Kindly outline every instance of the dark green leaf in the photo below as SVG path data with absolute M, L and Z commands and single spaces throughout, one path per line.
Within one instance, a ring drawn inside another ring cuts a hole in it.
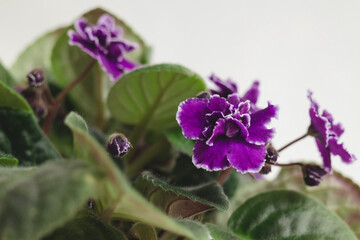
M 79 214 L 71 221 L 70 221 L 60 228 L 56 230 L 42 240 L 127 240 L 126 236 L 121 232 L 116 229 L 110 225 L 102 221 L 98 216 L 91 212 L 87 211 L 84 211 Z
M 26 81 L 26 77 L 29 72 L 36 67 L 40 67 L 44 69 L 46 74 L 46 79 L 50 82 L 54 82 L 54 77 L 51 71 L 51 67 L 50 58 L 53 47 L 57 39 L 63 31 L 63 28 L 50 32 L 37 39 L 34 43 L 25 49 L 20 55 L 10 70 L 14 77 L 17 83 Z
M 206 226 L 210 232 L 210 234 L 213 239 L 214 240 L 241 240 L 239 237 L 227 231 L 221 229 L 217 226 L 212 224 L 207 223 Z
M 1 81 L 8 85 L 9 86 L 15 85 L 14 84 L 15 82 L 13 78 L 9 72 L 7 70 L 1 63 L 0 61 L 0 81 Z
M 132 226 L 131 230 L 131 234 L 137 239 L 142 240 L 157 240 L 157 234 L 154 228 L 148 225 L 141 223 L 136 223 Z
M 169 142 L 179 151 L 188 155 L 188 156 L 192 156 L 193 152 L 194 144 L 195 146 L 195 141 L 190 139 L 185 138 L 183 135 L 180 127 L 176 127 L 165 132 L 165 134 Z
M 120 171 L 109 156 L 105 151 L 104 147 L 99 145 L 96 140 L 87 133 L 84 126 L 85 122 L 78 114 L 71 112 L 65 120 L 65 124 L 71 129 L 74 135 L 74 140 L 75 152 L 78 158 L 87 161 L 106 172 L 108 178 L 103 184 L 103 191 L 100 201 L 101 203 L 99 207 L 100 212 L 104 212 L 109 207 L 110 203 L 113 211 L 112 218 L 117 219 L 125 219 L 137 222 L 143 222 L 181 235 L 190 237 L 192 239 L 196 240 L 194 233 L 180 225 L 157 209 L 145 199 L 134 189 L 130 185 L 124 175 Z
M 36 168 L 0 168 L 0 238 L 6 240 L 28 240 L 32 240 L 41 238 L 73 217 L 80 208 L 85 204 L 87 200 L 94 192 L 94 184 L 96 181 L 93 172 L 86 163 L 77 161 L 53 161 Z
M 3 154 L 1 151 L 0 154 L 0 167 L 8 167 L 17 166 L 18 164 L 18 159 L 9 154 Z
M 254 197 L 249 199 L 234 212 L 228 222 L 228 227 L 236 234 L 246 239 L 297 239 L 308 240 L 319 239 L 340 240 L 338 239 L 356 240 L 356 237 L 349 227 L 336 215 L 319 202 L 297 192 L 281 190 L 279 191 L 272 191 L 259 194 Z
M 184 187 L 174 186 L 169 184 L 164 180 L 156 177 L 152 174 L 148 172 L 144 172 L 137 180 L 135 184 L 146 197 L 150 200 L 160 201 L 163 208 L 168 210 L 168 214 L 175 209 L 181 209 L 182 212 L 187 212 L 184 214 L 178 214 L 181 216 L 185 216 L 193 210 L 191 204 L 188 204 L 188 209 L 184 208 L 180 208 L 177 204 L 181 204 L 182 201 L 193 202 L 204 204 L 205 210 L 213 207 L 221 211 L 227 210 L 229 206 L 229 202 L 221 187 L 215 181 L 206 183 L 196 186 L 190 186 Z M 156 205 L 160 204 L 157 201 Z M 199 205 L 195 205 L 196 208 Z M 195 212 L 198 209 L 194 209 Z
M 11 108 L 19 110 L 24 110 L 31 113 L 33 112 L 32 109 L 27 102 L 21 95 L 11 88 L 7 86 L 2 82 L 0 80 L 0 97 L 1 95 L 0 102 L 0 108 Z
M 7 154 L 11 154 L 19 160 L 20 165 L 36 165 L 50 159 L 59 158 L 60 156 L 44 135 L 39 127 L 32 110 L 23 97 L 10 88 L 0 82 L 0 141 L 0 151 L 1 151 Z
M 159 129 L 163 130 L 170 127 L 176 126 L 175 116 L 180 102 L 188 98 L 193 97 L 199 92 L 205 90 L 205 85 L 200 76 L 181 66 L 168 64 L 161 64 L 152 66 L 144 67 L 124 75 L 114 86 L 109 93 L 107 102 L 111 113 L 115 118 L 124 123 L 131 124 L 141 124 L 143 128 L 147 127 L 153 129 Z

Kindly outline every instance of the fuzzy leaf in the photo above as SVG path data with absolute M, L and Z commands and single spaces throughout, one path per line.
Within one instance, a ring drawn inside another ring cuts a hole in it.
M 229 232 L 221 229 L 217 226 L 212 224 L 207 223 L 206 226 L 210 232 L 210 234 L 213 239 L 214 240 L 241 240 L 240 238 L 232 233 Z
M 152 174 L 148 172 L 144 172 L 136 181 L 135 185 L 143 195 L 145 195 L 148 199 L 174 217 L 188 217 L 208 209 L 215 208 L 221 211 L 227 210 L 229 206 L 229 202 L 221 187 L 214 181 L 202 184 L 197 186 L 185 187 L 174 186 L 169 184 L 164 180 L 156 177 Z
M 94 191 L 94 184 L 96 181 L 90 168 L 87 163 L 76 161 L 53 161 L 35 168 L 0 168 L 0 239 L 9 240 L 30 240 L 39 239 L 72 218 L 79 209 L 83 206 Z
M 16 61 L 13 65 L 10 71 L 14 77 L 16 82 L 19 83 L 26 81 L 26 77 L 29 72 L 36 67 L 40 67 L 44 69 L 46 74 L 46 79 L 50 82 L 55 82 L 54 77 L 51 71 L 51 67 L 50 58 L 53 47 L 57 39 L 63 31 L 65 29 L 61 28 L 54 31 L 48 33 L 42 36 L 29 46 L 21 53 Z
M 65 124 L 71 129 L 74 135 L 74 140 L 75 152 L 78 158 L 85 160 L 106 172 L 108 179 L 103 183 L 104 187 L 101 199 L 101 203 L 98 207 L 100 211 L 105 211 L 110 204 L 112 204 L 113 211 L 112 218 L 117 219 L 124 219 L 136 222 L 141 222 L 161 228 L 190 238 L 196 240 L 196 235 L 169 217 L 164 214 L 142 197 L 136 190 L 132 188 L 125 177 L 113 162 L 109 155 L 105 151 L 104 147 L 99 145 L 96 140 L 89 135 L 82 126 L 84 122 L 78 114 L 71 112 L 65 120 Z
M 300 239 L 304 240 L 323 239 L 336 240 L 341 239 L 356 240 L 356 236 L 341 218 L 326 208 L 323 204 L 297 192 L 282 190 L 272 191 L 259 194 L 254 197 L 249 199 L 234 212 L 228 222 L 228 226 L 233 232 L 239 236 L 249 240 L 254 239 L 261 239 L 265 240 L 269 239 Z
M 19 160 L 20 165 L 36 165 L 50 159 L 59 158 L 60 156 L 51 144 L 43 134 L 41 129 L 39 127 L 32 110 L 23 97 L 13 90 L 0 82 L 0 141 L 0 151 L 7 154 L 11 154 Z
M 161 64 L 141 68 L 133 71 L 123 76 L 114 86 L 110 91 L 107 102 L 111 114 L 118 120 L 124 123 L 131 124 L 138 124 L 153 129 L 159 129 L 163 130 L 167 128 L 176 126 L 176 122 L 175 117 L 178 106 L 180 102 L 188 98 L 193 97 L 198 93 L 205 90 L 205 85 L 200 76 L 181 66 L 169 64 Z
M 85 240 L 127 240 L 125 234 L 119 231 L 110 225 L 102 221 L 98 216 L 93 213 L 89 211 L 84 211 L 79 214 L 73 220 L 68 222 L 63 226 L 57 229 L 52 233 L 42 240 L 71 240 L 75 239 L 80 240 L 84 239 Z

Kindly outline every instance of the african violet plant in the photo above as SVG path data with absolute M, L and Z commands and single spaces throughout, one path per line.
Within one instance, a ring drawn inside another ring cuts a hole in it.
M 275 131 L 267 124 L 278 115 L 279 107 L 270 102 L 265 107 L 257 104 L 260 83 L 256 81 L 246 93 L 240 95 L 237 85 L 231 80 L 224 81 L 212 74 L 210 79 L 217 89 L 207 89 L 202 78 L 185 67 L 172 64 L 150 65 L 149 60 L 149 47 L 127 24 L 101 9 L 96 9 L 85 14 L 72 25 L 47 33 L 24 51 L 9 71 L 1 66 L 0 71 L 0 211 L 0 239 L 38 239 L 134 239 L 147 240 L 192 239 L 197 240 L 214 239 L 218 240 L 239 239 L 355 239 L 360 236 L 360 188 L 331 168 L 331 155 L 338 155 L 344 163 L 350 163 L 356 159 L 344 147 L 339 138 L 344 130 L 327 111 L 321 112 L 310 91 L 309 127 L 304 135 L 279 149 L 275 148 Z M 307 136 L 313 137 L 322 157 L 322 164 L 297 162 L 279 158 L 277 154 Z M 282 171 L 274 181 L 265 181 L 261 176 L 270 172 L 272 167 L 281 167 Z

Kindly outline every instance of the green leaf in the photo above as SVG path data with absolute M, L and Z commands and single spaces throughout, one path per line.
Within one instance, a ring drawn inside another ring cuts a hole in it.
M 0 168 L 0 174 L 1 178 L 0 183 L 0 238 L 6 240 L 18 239 L 29 240 L 39 239 L 49 233 L 69 220 L 75 215 L 77 211 L 83 207 L 87 200 L 94 192 L 94 184 L 96 181 L 93 172 L 86 163 L 77 161 L 63 161 L 53 161 L 36 168 Z
M 222 189 L 217 182 L 214 181 L 205 183 L 197 186 L 192 186 L 182 187 L 170 185 L 169 183 L 162 179 L 156 177 L 152 174 L 148 172 L 144 172 L 136 181 L 135 185 L 149 200 L 154 202 L 157 206 L 161 205 L 163 209 L 167 210 L 167 213 L 175 217 L 181 216 L 182 217 L 188 217 L 194 214 L 190 213 L 198 213 L 199 209 L 199 204 L 192 204 L 193 202 L 202 204 L 205 211 L 214 207 L 220 211 L 228 210 L 229 202 Z
M 78 112 L 93 125 L 94 125 L 101 129 L 103 128 L 106 120 L 105 99 L 113 83 L 102 69 L 99 64 L 95 64 L 92 68 L 75 88 L 70 91 L 69 96 L 73 102 Z M 75 79 L 86 69 L 88 65 L 92 64 L 95 60 L 77 46 L 70 46 L 69 43 L 68 30 L 73 27 L 70 26 L 60 35 L 54 46 L 51 57 L 51 62 L 52 70 L 57 79 L 57 82 L 61 88 L 66 86 Z M 127 26 L 121 21 L 116 18 L 116 23 L 124 29 L 124 38 L 129 41 L 132 40 L 139 45 L 139 47 L 132 56 L 132 60 L 139 62 L 145 53 L 145 43 Z M 84 15 L 84 17 L 88 18 L 89 22 L 93 23 L 97 21 L 98 17 L 102 15 L 105 11 L 101 9 L 95 9 Z
M 10 73 L 7 70 L 1 63 L 0 61 L 0 81 L 1 81 L 10 86 L 14 85 L 14 80 Z
M 207 223 L 206 226 L 210 232 L 210 234 L 213 239 L 214 240 L 241 240 L 240 238 L 232 233 L 229 232 L 221 229 L 217 226 L 212 224 Z
M 39 127 L 32 110 L 23 97 L 7 86 L 0 82 L 0 141 L 0 151 L 1 151 L 7 154 L 11 154 L 19 160 L 20 165 L 36 165 L 50 159 L 59 158 L 60 156 L 51 144 L 43 134 L 41 129 Z
M 26 77 L 29 72 L 33 69 L 39 67 L 44 68 L 46 75 L 46 79 L 50 82 L 54 82 L 54 77 L 51 71 L 51 67 L 50 58 L 51 54 L 54 44 L 64 29 L 62 28 L 53 31 L 48 33 L 44 35 L 39 38 L 32 44 L 28 47 L 21 53 L 16 61 L 13 65 L 10 70 L 15 79 L 16 82 L 19 83 L 26 81 Z
M 135 189 L 133 189 L 124 176 L 119 170 L 105 150 L 104 147 L 99 145 L 96 140 L 89 135 L 83 128 L 80 119 L 79 121 L 80 116 L 73 112 L 65 118 L 65 123 L 72 131 L 74 135 L 74 140 L 75 152 L 78 158 L 89 162 L 97 167 L 97 168 L 105 171 L 108 177 L 107 181 L 103 183 L 103 192 L 100 201 L 99 210 L 106 213 L 106 211 L 111 204 L 112 213 L 111 217 L 115 219 L 124 219 L 136 222 L 141 222 L 170 231 L 190 238 L 196 240 L 196 235 L 164 214 L 140 195 Z
M 8 167 L 17 166 L 18 164 L 18 159 L 9 154 L 3 154 L 1 151 L 0 154 L 0 167 Z
M 337 240 L 339 239 L 356 240 L 356 237 L 349 227 L 335 214 L 329 210 L 321 203 L 300 193 L 286 190 L 280 190 L 278 191 L 272 191 L 259 194 L 254 197 L 249 199 L 234 212 L 228 222 L 228 227 L 236 234 L 246 239 L 300 239 L 305 240 L 322 239 Z
M 176 127 L 165 132 L 165 135 L 170 143 L 179 151 L 182 153 L 189 155 L 187 156 L 192 156 L 193 154 L 193 150 L 195 143 L 195 141 L 190 139 L 185 138 L 183 135 L 180 127 Z
M 43 240 L 105 240 L 127 240 L 126 236 L 121 232 L 116 229 L 110 225 L 102 221 L 98 216 L 93 213 L 89 211 L 82 211 L 73 220 L 68 222 L 62 227 L 57 229 L 52 233 L 44 238 Z
M 28 112 L 33 113 L 32 109 L 25 99 L 18 93 L 14 90 L 11 88 L 7 86 L 2 82 L 0 80 L 0 97 L 1 95 L 0 102 L 0 108 L 11 108 L 19 110 L 24 110 Z
M 198 240 L 209 240 L 209 237 L 210 235 L 206 227 L 200 223 L 198 222 L 184 219 L 182 220 L 177 220 L 178 223 L 185 227 L 193 233 L 196 237 L 195 239 Z
M 157 240 L 157 234 L 154 228 L 148 225 L 141 223 L 136 223 L 132 226 L 131 230 L 131 234 L 137 239 L 142 240 Z
M 131 124 L 141 124 L 143 128 L 159 129 L 163 130 L 177 125 L 175 118 L 179 103 L 188 98 L 193 97 L 198 93 L 205 90 L 205 85 L 200 76 L 181 66 L 168 64 L 160 64 L 141 68 L 124 75 L 114 86 L 110 91 L 107 103 L 111 113 L 115 118 L 124 123 Z

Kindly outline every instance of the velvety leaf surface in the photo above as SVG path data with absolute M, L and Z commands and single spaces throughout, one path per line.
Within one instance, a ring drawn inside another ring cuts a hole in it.
M 277 191 L 272 191 L 259 194 L 254 197 L 249 199 L 234 212 L 228 222 L 228 227 L 236 234 L 246 239 L 261 239 L 265 240 L 270 239 L 295 239 L 308 240 L 318 239 L 337 240 L 339 239 L 356 240 L 356 236 L 341 218 L 329 210 L 321 203 L 300 193 L 286 190 L 279 190 Z
M 175 118 L 179 103 L 184 100 L 191 97 L 195 97 L 197 93 L 205 90 L 205 85 L 200 76 L 181 66 L 168 64 L 160 64 L 141 68 L 133 71 L 123 76 L 114 86 L 110 91 L 107 102 L 110 112 L 115 118 L 124 123 L 131 124 L 140 124 L 149 128 L 163 130 L 177 125 Z
M 206 183 L 196 186 L 191 186 L 183 187 L 170 185 L 169 183 L 162 179 L 156 177 L 149 172 L 145 172 L 137 179 L 137 183 L 135 184 L 144 195 L 150 200 L 155 199 L 164 201 L 165 198 L 169 201 L 166 205 L 165 209 L 171 210 L 173 208 L 182 201 L 189 200 L 193 202 L 201 203 L 207 206 L 213 207 L 221 211 L 227 210 L 229 206 L 229 202 L 221 187 L 214 181 Z M 190 203 L 187 204 L 191 207 Z M 164 192 L 168 192 L 167 194 Z
M 40 67 L 44 69 L 46 74 L 46 79 L 50 82 L 55 82 L 54 77 L 51 71 L 51 65 L 50 58 L 53 47 L 57 39 L 63 31 L 64 29 L 62 28 L 48 33 L 42 36 L 29 46 L 20 54 L 10 70 L 16 82 L 18 83 L 26 81 L 26 77 L 29 72 L 36 67 Z
M 127 240 L 126 236 L 121 232 L 116 229 L 110 225 L 102 221 L 98 216 L 93 213 L 89 211 L 81 211 L 76 217 L 76 218 L 68 222 L 63 226 L 57 229 L 52 233 L 44 238 L 43 240 Z
M 1 151 L 0 154 L 0 167 L 8 167 L 17 166 L 18 164 L 18 159 L 9 154 L 3 154 Z
M 182 153 L 189 155 L 187 156 L 192 156 L 193 154 L 193 150 L 195 142 L 195 141 L 185 138 L 182 133 L 181 128 L 177 127 L 175 128 L 174 128 L 165 132 L 165 134 L 168 140 L 172 145 L 174 147 L 179 151 Z
M 96 140 L 87 133 L 84 126 L 85 122 L 78 114 L 71 112 L 65 120 L 65 124 L 71 129 L 74 135 L 74 142 L 75 152 L 77 157 L 95 165 L 98 169 L 102 169 L 107 174 L 108 178 L 103 184 L 103 190 L 100 204 L 97 205 L 97 209 L 101 212 L 105 211 L 110 203 L 113 210 L 112 218 L 117 219 L 124 219 L 136 222 L 141 222 L 161 228 L 190 238 L 195 240 L 197 239 L 193 233 L 164 214 L 146 200 L 134 189 L 130 185 L 125 177 L 113 162 L 103 147 L 98 144 Z
M 64 223 L 75 215 L 77 211 L 85 205 L 87 200 L 94 192 L 94 184 L 96 180 L 90 167 L 85 162 L 60 160 L 50 162 L 35 168 L 0 168 L 0 239 L 7 240 L 32 240 L 39 239 Z
M 0 63 L 0 81 L 1 81 L 8 85 L 9 86 L 10 86 L 14 85 L 15 82 L 13 78 L 6 68 L 3 66 L 1 62 Z
M 11 154 L 19 160 L 20 165 L 36 165 L 50 159 L 59 158 L 60 156 L 51 144 L 43 134 L 41 129 L 39 127 L 32 110 L 23 97 L 13 90 L 0 82 L 0 141 L 0 151 L 7 154 Z
M 242 239 L 232 233 L 219 228 L 218 226 L 208 223 L 207 222 L 206 226 L 208 229 L 213 240 L 240 240 Z

